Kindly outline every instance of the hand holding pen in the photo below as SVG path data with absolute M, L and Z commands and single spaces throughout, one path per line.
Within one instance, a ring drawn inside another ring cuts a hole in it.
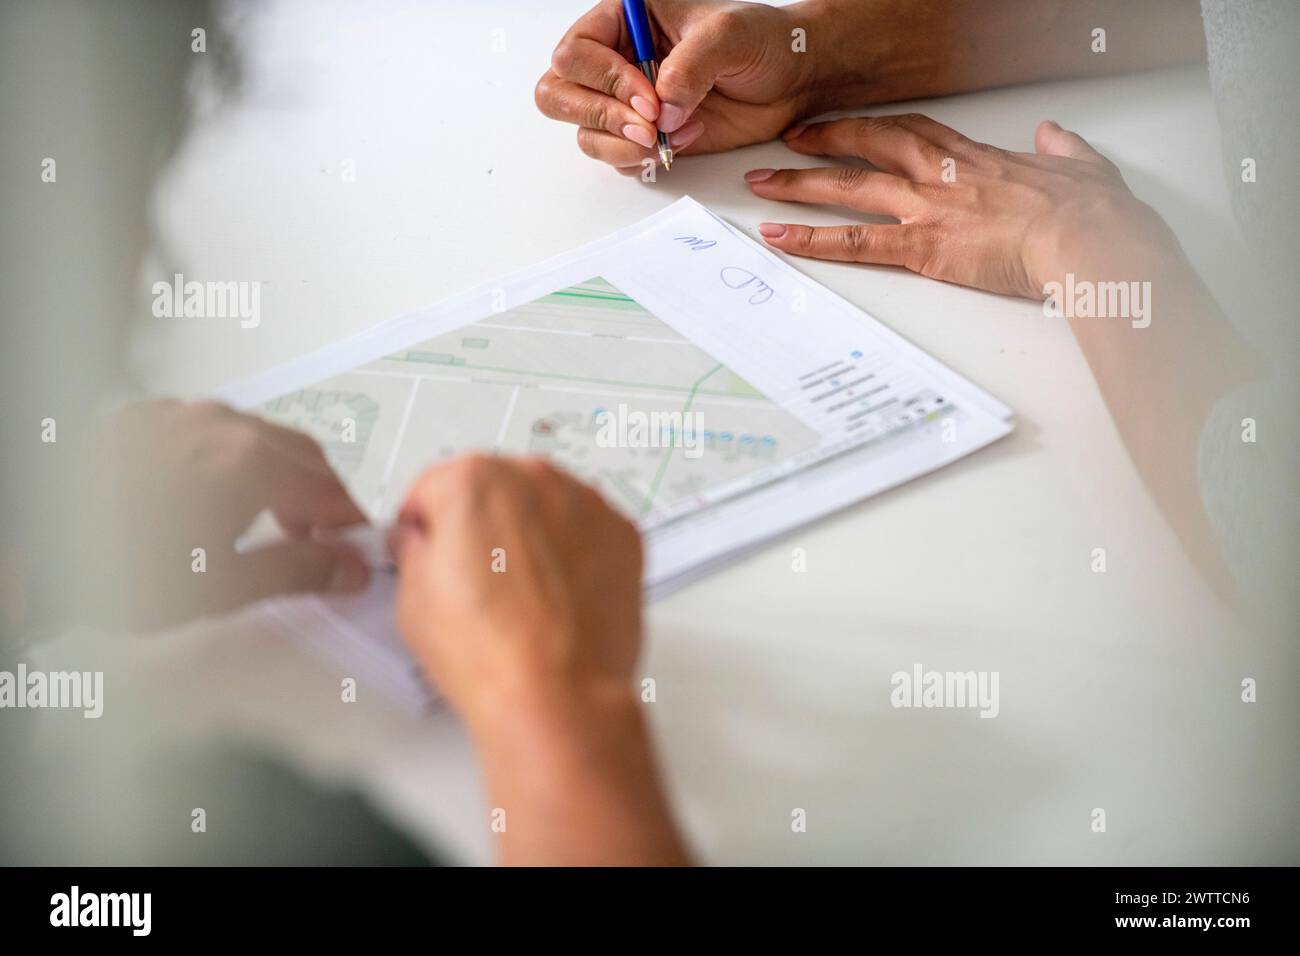
M 653 87 L 658 81 L 659 64 L 655 51 L 654 41 L 644 0 L 623 0 L 624 14 L 637 61 L 637 66 Z M 663 129 L 661 124 L 657 134 L 657 150 L 659 158 L 667 171 L 672 167 L 673 151 L 667 134 Z
M 629 175 L 641 175 L 648 161 L 660 162 L 660 133 L 665 134 L 673 162 L 682 156 L 716 152 L 777 138 L 801 116 L 816 59 L 792 50 L 792 31 L 810 26 L 788 9 L 714 0 L 649 0 L 645 28 L 633 27 L 622 0 L 603 0 L 572 26 L 554 52 L 551 66 L 536 87 L 536 102 L 546 116 L 577 125 L 577 143 L 584 153 Z M 656 72 L 644 73 L 637 62 L 653 63 L 657 53 L 662 59 Z M 636 30 L 644 37 L 638 51 Z

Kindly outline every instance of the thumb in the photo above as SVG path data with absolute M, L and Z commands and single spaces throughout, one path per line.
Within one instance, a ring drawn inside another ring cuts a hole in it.
M 1054 121 L 1046 120 L 1038 125 L 1035 136 L 1035 150 L 1041 154 L 1065 157 L 1083 161 L 1100 162 L 1109 162 L 1076 133 L 1064 129 Z
M 712 88 L 717 78 L 745 66 L 745 42 L 728 22 L 715 18 L 707 18 L 686 34 L 661 63 L 656 83 L 656 93 L 661 103 L 657 128 L 666 133 L 674 132 L 684 124 Z
M 242 602 L 250 602 L 277 595 L 306 592 L 346 593 L 361 590 L 370 580 L 370 569 L 357 551 L 347 545 L 307 540 L 296 540 L 247 552 L 236 563 L 233 583 Z

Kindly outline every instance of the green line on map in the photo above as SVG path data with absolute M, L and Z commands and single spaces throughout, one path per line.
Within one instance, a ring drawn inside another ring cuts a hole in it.
M 607 379 L 585 376 L 579 376 L 522 369 L 482 365 L 458 361 L 456 368 L 563 380 L 635 388 L 651 389 L 664 391 L 696 393 L 698 385 L 691 387 Z M 767 399 L 757 391 L 750 393 L 737 392 L 729 390 L 698 390 L 698 394 L 721 397 Z M 422 360 L 408 358 L 403 355 L 387 356 L 388 361 L 405 362 L 418 362 Z
M 640 510 L 643 515 L 650 510 L 654 499 L 657 494 L 668 465 L 672 458 L 672 447 L 666 449 L 650 488 Z M 685 416 L 689 411 L 699 389 L 708 378 L 725 367 L 719 363 L 702 376 L 691 388 L 683 408 L 683 430 L 685 430 Z
M 544 298 L 553 296 L 592 299 L 607 301 L 633 302 L 636 301 L 627 296 L 619 294 L 610 294 L 591 292 L 579 292 L 572 289 L 568 289 L 555 292 Z

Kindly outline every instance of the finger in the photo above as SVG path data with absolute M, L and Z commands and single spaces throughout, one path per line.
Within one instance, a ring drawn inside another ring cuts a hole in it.
M 956 151 L 966 146 L 972 145 L 973 141 L 951 128 L 923 114 L 917 113 L 891 115 L 888 119 L 897 125 L 910 130 L 935 145 L 946 149 L 950 152 Z
M 1092 147 L 1086 140 L 1077 133 L 1063 129 L 1054 121 L 1047 120 L 1038 125 L 1035 135 L 1035 150 L 1041 155 L 1065 157 L 1092 164 L 1122 180 L 1122 175 L 1115 163 Z
M 623 138 L 601 130 L 579 128 L 577 136 L 579 148 L 590 157 L 622 169 L 629 169 L 634 172 L 642 168 L 646 159 L 657 165 L 657 152 L 653 149 L 643 148 Z M 669 137 L 675 154 L 683 152 L 696 142 L 704 131 L 704 124 L 696 119 Z
M 1105 159 L 1077 133 L 1063 129 L 1055 121 L 1045 120 L 1038 125 L 1035 135 L 1035 149 L 1039 154 L 1067 157 L 1072 159 L 1097 162 Z
M 231 607 L 277 595 L 308 592 L 339 593 L 354 592 L 364 588 L 370 579 L 370 569 L 356 551 L 345 545 L 312 541 L 295 541 L 250 551 L 238 557 L 229 577 Z
M 752 170 L 744 176 L 753 192 L 763 198 L 783 201 L 836 204 L 869 213 L 883 213 L 901 219 L 909 218 L 918 211 L 921 201 L 912 182 L 890 174 L 856 167 L 843 166 L 808 169 Z
M 488 487 L 494 482 L 505 479 L 506 462 L 490 455 L 471 453 L 461 455 L 427 469 L 413 483 L 399 509 L 397 521 L 399 525 L 406 525 L 427 532 L 438 523 L 439 517 L 453 504 L 465 510 L 473 510 L 481 501 Z
M 641 116 L 636 111 L 612 97 L 561 78 L 549 71 L 537 85 L 535 99 L 542 113 L 550 118 L 594 129 L 602 129 L 625 138 L 645 148 L 651 147 L 655 144 L 656 130 L 654 124 Z
M 797 127 L 786 134 L 786 143 L 792 149 L 805 155 L 850 156 L 866 159 L 880 169 L 921 182 L 937 180 L 942 172 L 943 150 L 892 117 L 871 117 L 842 120 L 809 125 L 801 129 Z
M 496 546 L 512 550 L 533 531 L 538 511 L 536 491 L 524 472 L 512 461 L 482 454 L 467 454 L 427 470 L 413 485 L 398 512 L 398 530 L 391 540 L 400 569 L 419 564 L 433 549 L 429 545 L 450 547 L 455 552 L 465 551 L 489 553 Z
M 291 458 L 304 466 L 326 474 L 332 473 L 332 468 L 321 446 L 313 437 L 302 431 L 280 425 L 270 421 L 249 415 L 243 416 L 251 426 L 257 429 L 268 443 L 278 452 Z
M 309 435 L 304 432 L 277 424 L 257 415 L 239 411 L 221 402 L 210 400 L 200 400 L 183 407 L 185 414 L 177 419 L 177 428 L 194 429 L 215 427 L 236 429 L 243 428 L 254 432 L 277 450 L 301 459 L 305 463 L 328 470 L 329 466 L 318 443 Z
M 661 63 L 655 87 L 660 102 L 659 129 L 671 133 L 682 128 L 720 78 L 740 72 L 753 62 L 756 40 L 748 34 L 747 20 L 722 14 L 704 18 L 677 43 Z
M 331 465 L 318 442 L 306 433 L 251 416 L 241 415 L 274 451 L 293 461 L 296 465 L 314 472 L 325 480 L 326 485 L 338 485 Z M 306 537 L 318 522 L 314 513 L 305 513 L 297 509 L 273 508 L 277 521 L 288 536 L 296 538 Z M 353 502 L 356 516 L 342 522 L 348 524 L 365 519 Z M 347 496 L 346 488 L 342 493 Z
M 246 497 L 256 511 L 269 506 L 285 524 L 288 531 L 300 531 L 304 528 L 335 528 L 366 521 L 365 517 L 335 473 L 327 468 L 323 470 L 303 460 L 284 446 L 267 439 L 264 432 L 259 432 L 251 450 L 245 457 L 241 467 Z
M 645 162 L 657 163 L 657 158 L 653 150 L 639 145 L 627 139 L 601 130 L 579 127 L 576 134 L 578 147 L 584 154 L 591 158 L 623 170 L 634 172 L 642 168 Z
M 900 266 L 915 269 L 921 249 L 918 227 L 908 225 L 867 225 L 861 224 L 816 228 L 803 225 L 771 223 L 761 223 L 758 230 L 769 245 L 791 254 L 827 260 Z
M 657 117 L 659 104 L 652 84 L 639 69 L 618 52 L 628 42 L 621 7 L 601 4 L 580 18 L 556 47 L 552 57 L 552 69 L 560 78 L 604 93 L 630 106 L 648 120 L 653 122 Z

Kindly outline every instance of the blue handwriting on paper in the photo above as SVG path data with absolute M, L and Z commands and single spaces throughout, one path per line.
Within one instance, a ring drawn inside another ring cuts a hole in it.
M 719 276 L 724 285 L 733 290 L 745 290 L 748 294 L 748 303 L 752 305 L 760 305 L 770 300 L 776 292 L 754 272 L 737 266 L 727 266 L 720 269 Z M 694 236 L 684 235 L 673 237 L 675 242 L 683 243 L 693 252 L 703 251 L 717 246 L 716 240 L 704 239 Z

